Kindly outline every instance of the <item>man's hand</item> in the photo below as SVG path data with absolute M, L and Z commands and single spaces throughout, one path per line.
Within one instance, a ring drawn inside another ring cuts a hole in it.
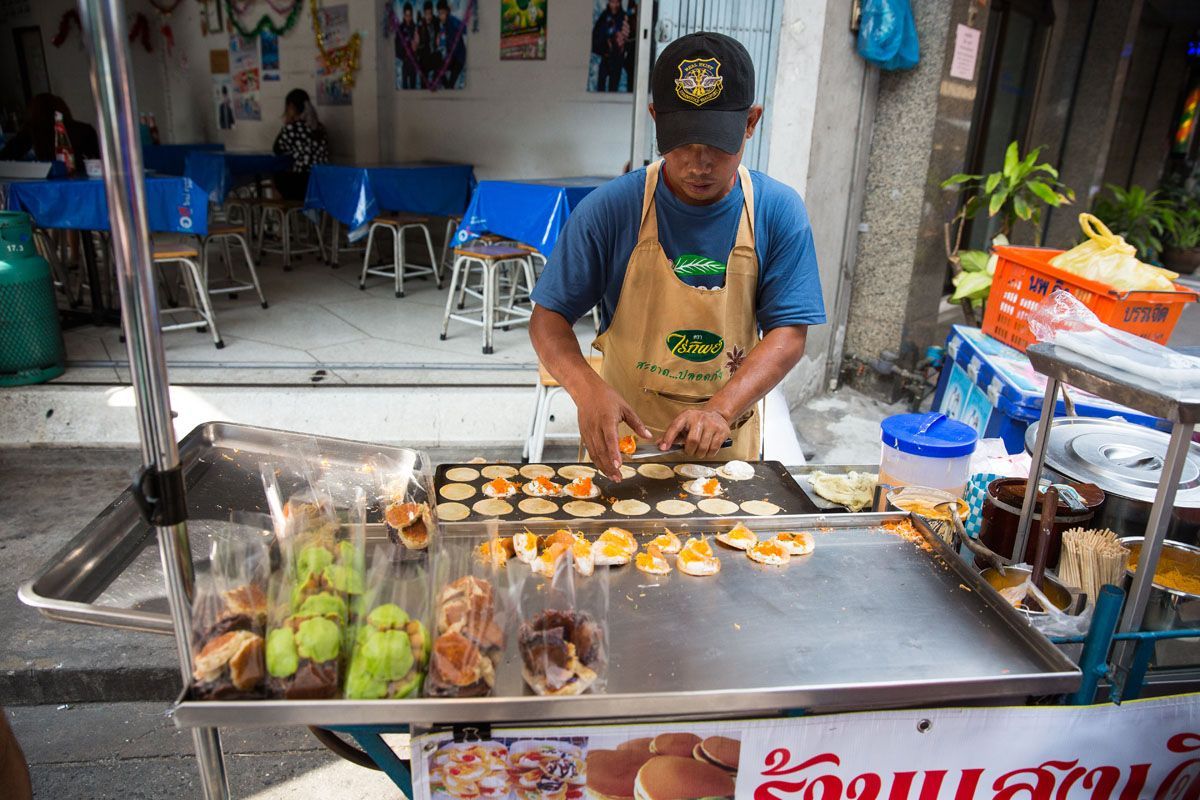
M 640 437 L 647 440 L 654 437 L 623 397 L 597 376 L 590 384 L 588 391 L 575 399 L 578 410 L 578 422 L 582 441 L 597 468 L 610 479 L 617 483 L 621 481 L 618 424 L 623 421 Z
M 731 435 L 730 423 L 720 412 L 705 408 L 698 408 L 684 411 L 675 418 L 660 441 L 660 449 L 666 451 L 681 435 L 685 434 L 684 451 L 689 457 L 701 460 L 711 459 Z

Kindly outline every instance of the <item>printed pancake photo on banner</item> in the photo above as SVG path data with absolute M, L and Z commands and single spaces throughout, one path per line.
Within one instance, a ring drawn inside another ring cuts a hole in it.
M 466 38 L 471 19 L 472 10 L 467 0 L 406 0 L 389 4 L 384 33 L 394 39 L 395 85 L 397 90 L 425 89 L 429 90 L 464 89 L 467 52 Z
M 635 49 L 635 32 L 637 28 L 638 3 L 633 0 L 595 0 L 587 90 L 593 92 L 632 92 Z

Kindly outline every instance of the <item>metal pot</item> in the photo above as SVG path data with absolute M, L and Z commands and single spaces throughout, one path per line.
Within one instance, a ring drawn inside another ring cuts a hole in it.
M 1122 536 L 1144 533 L 1157 489 L 1160 482 L 1169 440 L 1167 433 L 1115 419 L 1068 417 L 1054 419 L 1047 445 L 1044 475 L 1056 481 L 1075 481 L 1095 484 L 1106 493 L 1107 498 L 1089 525 L 1094 528 L 1107 528 Z M 1192 442 L 1183 467 L 1166 538 L 1189 544 L 1200 543 L 1200 446 Z M 1032 453 L 1038 424 L 1029 425 L 1025 439 L 1026 449 Z
M 1187 568 L 1200 578 L 1200 547 L 1184 544 L 1174 541 L 1164 541 L 1157 572 L 1149 594 L 1145 613 L 1142 623 L 1143 629 L 1157 631 L 1200 627 L 1200 595 L 1168 587 L 1159 582 L 1162 568 L 1169 565 Z M 1122 537 L 1119 542 L 1130 550 L 1129 564 L 1136 565 L 1140 557 L 1140 552 L 1144 537 Z M 1127 592 L 1132 585 L 1135 570 L 1127 567 L 1125 586 Z
M 1050 574 L 1045 574 L 1042 591 L 1050 601 L 1064 613 L 1073 616 L 1080 614 L 1083 610 L 1088 597 L 1077 590 L 1062 583 Z M 980 574 L 996 591 L 1021 585 L 1030 578 L 1031 569 L 1027 567 L 1010 567 L 1005 568 L 1005 575 L 993 568 L 988 568 Z M 1017 610 L 1029 617 L 1045 617 L 1045 611 L 1032 611 L 1020 606 Z

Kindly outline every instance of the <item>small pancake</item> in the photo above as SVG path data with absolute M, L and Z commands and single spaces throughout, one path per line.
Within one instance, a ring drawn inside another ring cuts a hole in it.
M 508 514 L 513 511 L 513 506 L 505 500 L 496 498 L 491 498 L 477 501 L 471 508 L 477 513 L 486 516 L 500 516 Z
M 656 737 L 651 741 L 650 748 L 653 753 L 657 755 L 670 756 L 691 757 L 693 748 L 701 743 L 701 737 L 691 733 L 665 733 Z
M 635 477 L 638 473 L 636 469 L 627 465 L 623 464 L 620 467 L 620 474 L 623 479 L 629 479 Z
M 739 510 L 739 506 L 735 503 L 722 498 L 707 498 L 696 503 L 700 509 L 706 513 L 718 516 L 725 516 L 735 513 Z
M 735 460 L 726 463 L 717 469 L 717 473 L 721 476 L 730 480 L 749 480 L 755 477 L 755 471 L 753 466 L 746 462 Z
M 704 760 L 730 771 L 737 772 L 740 756 L 740 741 L 731 738 L 720 736 L 713 736 L 704 739 L 696 748 Z
M 470 459 L 465 463 L 471 464 L 483 465 L 488 463 L 488 459 L 481 456 L 477 456 Z
M 645 763 L 639 770 L 635 784 L 635 792 L 639 800 L 695 800 L 699 798 L 733 798 L 735 791 L 734 777 L 728 772 L 717 766 L 692 758 L 690 748 L 687 756 L 656 756 Z
M 524 477 L 531 480 L 537 477 L 551 477 L 556 474 L 554 468 L 548 466 L 543 464 L 529 464 L 520 468 L 519 472 Z
M 775 504 L 767 501 L 755 500 L 749 500 L 741 503 L 740 507 L 744 512 L 753 516 L 770 516 L 778 513 L 783 509 Z
M 473 468 L 467 467 L 457 467 L 446 470 L 445 478 L 450 481 L 463 483 L 476 480 L 480 475 L 479 471 Z
M 562 467 L 558 470 L 558 475 L 568 480 L 573 480 L 579 477 L 593 477 L 597 474 L 597 470 L 593 467 L 575 464 Z
M 460 503 L 454 502 L 447 502 L 436 505 L 436 512 L 439 520 L 449 522 L 460 521 L 467 518 L 470 514 L 470 509 L 466 506 Z
M 717 473 L 716 469 L 705 465 L 690 463 L 685 463 L 674 466 L 675 473 L 681 477 L 692 479 L 714 477 Z
M 655 507 L 659 512 L 671 516 L 679 516 L 691 513 L 696 510 L 696 506 L 689 502 L 685 501 L 672 499 L 658 502 Z
M 588 501 L 571 501 L 563 505 L 563 511 L 575 517 L 596 517 L 602 515 L 605 509 L 601 504 Z
M 548 500 L 541 498 L 531 498 L 522 499 L 518 504 L 518 508 L 525 514 L 540 515 L 551 514 L 558 510 L 558 506 L 554 503 Z
M 638 771 L 653 756 L 648 750 L 619 749 L 615 750 L 589 750 L 586 760 L 587 789 L 593 796 L 607 800 L 633 800 Z
M 618 751 L 629 750 L 643 752 L 650 755 L 650 745 L 654 737 L 644 737 L 642 738 L 635 738 L 617 746 Z
M 638 516 L 646 514 L 650 509 L 649 505 L 639 500 L 633 499 L 628 499 L 615 502 L 611 507 L 614 512 L 626 516 Z
M 553 521 L 552 517 L 542 516 L 537 516 L 533 517 L 529 517 L 524 521 Z
M 471 485 L 464 483 L 451 483 L 443 486 L 439 489 L 439 495 L 447 500 L 454 501 L 464 500 L 471 497 L 476 494 L 476 489 Z
M 512 466 L 506 465 L 498 464 L 485 467 L 481 470 L 481 474 L 488 479 L 502 478 L 509 479 L 518 474 L 518 470 Z
M 637 472 L 645 477 L 657 480 L 666 480 L 674 477 L 674 472 L 669 465 L 658 463 L 641 464 L 637 469 Z

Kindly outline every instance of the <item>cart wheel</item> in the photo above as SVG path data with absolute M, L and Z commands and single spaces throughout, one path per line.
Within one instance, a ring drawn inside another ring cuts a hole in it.
M 335 754 L 348 761 L 362 767 L 380 771 L 380 767 L 363 751 L 345 741 L 331 731 L 321 728 L 309 726 L 309 730 L 319 741 Z

